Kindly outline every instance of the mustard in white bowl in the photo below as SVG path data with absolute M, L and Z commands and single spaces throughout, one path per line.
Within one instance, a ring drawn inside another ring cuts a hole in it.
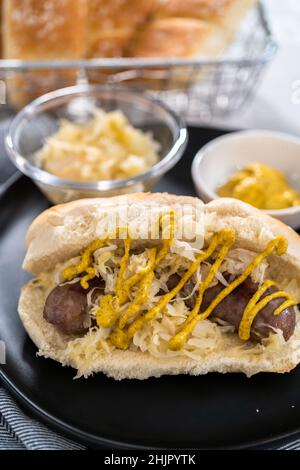
M 265 212 L 289 225 L 294 228 L 300 228 L 300 207 L 297 203 L 297 198 L 295 194 L 300 194 L 300 139 L 283 133 L 260 130 L 246 130 L 227 134 L 212 141 L 205 146 L 197 153 L 192 166 L 192 176 L 196 190 L 201 199 L 207 202 L 220 197 L 219 190 L 235 175 L 254 163 L 258 163 L 265 166 L 282 175 L 288 187 L 295 192 L 291 207 L 283 208 L 284 203 L 278 199 L 276 205 L 277 209 L 272 208 L 274 201 L 274 192 L 273 188 L 266 208 L 261 208 Z M 251 200 L 250 188 L 244 191 L 244 197 L 238 197 L 253 205 L 259 206 L 261 202 L 256 204 Z M 267 188 L 267 176 L 261 178 Z M 222 196 L 226 195 L 222 191 Z
M 265 210 L 274 210 L 285 209 L 296 206 L 300 206 L 300 194 L 290 186 L 285 175 L 281 172 L 269 166 L 262 163 L 254 162 L 233 174 L 226 183 L 222 185 L 218 188 L 217 193 L 220 197 L 227 197 L 236 198 L 252 205 L 257 208 Z

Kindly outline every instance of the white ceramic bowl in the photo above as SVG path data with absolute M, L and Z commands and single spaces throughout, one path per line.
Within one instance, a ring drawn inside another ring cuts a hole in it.
M 233 173 L 241 169 L 251 162 L 261 162 L 281 171 L 285 174 L 291 186 L 300 192 L 300 139 L 283 133 L 259 130 L 247 130 L 228 134 L 212 141 L 202 148 L 197 154 L 193 162 L 192 169 L 192 177 L 198 194 L 205 203 L 218 198 L 217 191 L 218 187 L 226 182 Z M 300 228 L 300 205 L 292 208 L 277 210 L 273 210 L 263 211 L 295 228 Z

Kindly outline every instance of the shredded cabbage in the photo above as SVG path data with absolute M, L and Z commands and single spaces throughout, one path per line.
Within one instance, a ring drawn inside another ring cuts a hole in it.
M 38 153 L 36 159 L 43 169 L 60 177 L 82 182 L 131 178 L 148 170 L 159 160 L 160 144 L 154 140 L 150 133 L 145 133 L 131 125 L 126 117 L 121 111 L 105 112 L 96 108 L 91 109 L 92 117 L 86 124 L 80 124 L 66 120 L 61 120 L 59 130 L 48 138 L 44 146 Z
M 102 354 L 109 354 L 113 349 L 109 342 L 106 341 L 110 333 L 110 329 L 93 327 L 88 331 L 84 337 L 77 338 L 68 342 L 65 352 L 65 356 L 69 359 L 78 370 L 76 378 L 88 375 L 86 371 L 90 370 L 95 360 Z
M 220 272 L 229 272 L 230 274 L 239 275 L 243 273 L 246 266 L 252 262 L 257 255 L 249 250 L 240 248 L 237 248 L 230 250 L 227 256 L 221 267 Z M 267 269 L 269 265 L 267 260 L 265 259 L 251 272 L 251 277 L 254 282 L 261 284 L 265 278 L 266 269 Z
M 192 246 L 190 243 L 183 241 L 175 240 L 175 241 L 171 248 L 170 252 L 180 256 L 186 258 L 191 261 L 195 261 L 195 259 L 196 255 L 200 253 L 201 250 Z

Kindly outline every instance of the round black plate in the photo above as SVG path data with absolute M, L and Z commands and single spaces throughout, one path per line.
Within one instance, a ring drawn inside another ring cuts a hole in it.
M 87 443 L 91 447 L 158 448 L 236 448 L 259 444 L 300 431 L 300 368 L 286 375 L 262 374 L 249 379 L 240 374 L 211 374 L 199 377 L 179 376 L 142 381 L 128 380 L 117 382 L 100 374 L 90 379 L 73 380 L 75 373 L 71 368 L 63 368 L 55 362 L 36 357 L 36 348 L 26 335 L 17 315 L 17 306 L 20 288 L 28 280 L 28 276 L 21 268 L 24 251 L 24 235 L 32 219 L 47 206 L 47 202 L 29 180 L 22 178 L 4 194 L 0 203 L 0 339 L 6 342 L 7 364 L 0 367 L 0 377 L 10 390 L 36 415 L 49 425 L 80 441 Z M 194 152 L 193 144 L 201 138 L 201 142 L 217 135 L 213 130 L 200 135 L 194 132 L 186 158 L 161 184 L 160 189 L 171 190 L 178 193 L 193 194 L 189 168 Z

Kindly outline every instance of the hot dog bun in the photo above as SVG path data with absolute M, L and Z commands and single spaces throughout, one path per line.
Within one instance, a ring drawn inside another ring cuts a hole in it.
M 289 242 L 288 253 L 280 257 L 275 256 L 270 259 L 270 273 L 281 287 L 289 290 L 300 301 L 300 238 L 293 230 L 249 205 L 233 199 L 221 199 L 205 205 L 196 198 L 175 196 L 166 194 L 135 194 L 105 199 L 87 199 L 52 208 L 40 215 L 33 223 L 28 232 L 26 242 L 27 251 L 23 267 L 37 276 L 42 272 L 53 270 L 55 266 L 79 254 L 92 240 L 105 234 L 109 217 L 118 204 L 126 202 L 132 210 L 128 224 L 142 225 L 149 210 L 155 206 L 159 208 L 167 207 L 177 209 L 186 203 L 193 206 L 193 220 L 201 220 L 201 225 L 205 224 L 205 230 L 213 232 L 226 228 L 235 229 L 237 236 L 237 246 L 255 252 L 263 250 L 268 242 L 278 235 L 284 236 Z M 298 345 L 300 337 L 299 312 L 297 314 L 297 325 L 292 338 L 279 349 L 263 348 L 255 353 L 248 349 L 242 349 L 238 335 L 232 335 L 232 343 L 227 344 L 226 349 L 220 348 L 211 353 L 207 353 L 197 360 L 182 356 L 163 358 L 156 358 L 147 352 L 114 350 L 110 353 L 96 352 L 92 361 L 85 358 L 79 359 L 67 349 L 70 338 L 60 333 L 51 325 L 44 320 L 42 314 L 46 296 L 46 291 L 37 284 L 32 282 L 23 288 L 20 299 L 19 308 L 20 317 L 29 335 L 40 350 L 40 354 L 79 369 L 81 374 L 86 376 L 94 372 L 102 372 L 116 379 L 131 378 L 144 379 L 153 376 L 157 377 L 166 374 L 186 374 L 197 375 L 212 372 L 242 372 L 250 376 L 259 372 L 288 372 L 300 362 L 300 349 Z

